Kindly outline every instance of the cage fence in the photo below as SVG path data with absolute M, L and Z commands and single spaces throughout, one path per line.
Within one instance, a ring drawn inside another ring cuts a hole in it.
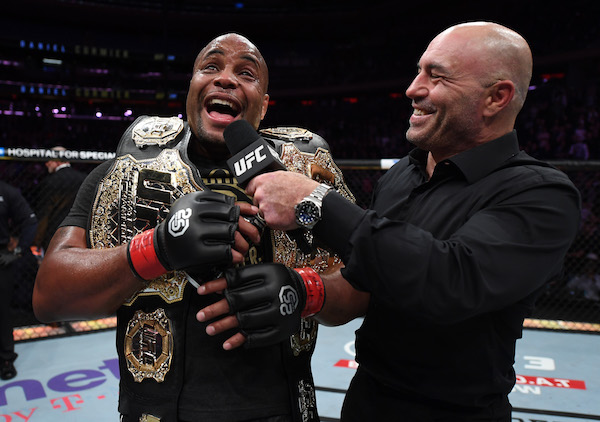
M 600 161 L 554 161 L 550 162 L 565 172 L 580 190 L 582 197 L 582 218 L 579 232 L 565 259 L 564 271 L 559 278 L 549 281 L 544 287 L 538 300 L 536 308 L 527 323 L 530 327 L 593 332 L 600 332 L 600 165 Z M 43 160 L 27 158 L 0 159 L 0 179 L 18 188 L 30 204 L 42 203 L 50 193 L 38 188 L 44 178 L 49 176 Z M 40 324 L 33 314 L 31 302 L 33 287 L 39 265 L 43 258 L 43 251 L 32 247 L 16 264 L 13 281 L 16 287 L 12 302 L 16 327 Z M 382 160 L 339 160 L 338 165 L 342 170 L 349 187 L 355 196 L 357 204 L 363 207 L 368 207 L 372 191 L 377 181 L 389 165 L 382 165 Z M 72 160 L 71 165 L 84 173 L 88 173 L 100 162 L 96 160 Z

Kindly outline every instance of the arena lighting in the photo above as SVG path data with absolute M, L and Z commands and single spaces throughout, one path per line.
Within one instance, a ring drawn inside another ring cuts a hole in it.
M 58 52 L 65 53 L 66 51 L 65 46 L 63 45 L 54 44 L 39 42 L 20 40 L 20 48 L 37 49 L 37 50 L 46 51 Z
M 98 68 L 89 68 L 85 70 L 89 73 L 98 74 L 108 74 L 109 72 L 109 70 L 108 69 Z
M 543 81 L 546 82 L 547 82 L 552 79 L 564 79 L 565 77 L 565 73 L 559 72 L 557 73 L 546 73 L 541 75 Z
M 160 72 L 147 72 L 139 75 L 142 78 L 162 77 L 162 73 Z
M 62 65 L 63 61 L 59 59 L 55 59 L 45 58 L 41 61 L 45 64 L 54 65 Z
M 244 3 L 240 2 L 236 2 L 238 3 L 235 3 L 235 8 L 238 9 L 243 9 L 244 7 Z
M 102 113 L 101 111 L 97 111 L 95 114 L 95 115 L 97 118 L 101 118 L 103 114 Z
M 19 116 L 32 115 L 34 114 L 29 113 L 22 110 L 15 110 L 10 109 L 6 110 L 0 110 L 0 114 L 15 116 Z M 39 113 L 39 110 L 36 110 L 37 113 L 35 113 L 36 116 L 41 117 L 41 113 Z
M 134 112 L 130 109 L 129 109 L 124 112 L 124 116 L 127 117 L 131 116 L 133 113 Z
M 66 89 L 62 88 L 59 86 L 51 86 L 47 85 L 43 86 L 31 86 L 21 85 L 19 89 L 21 93 L 26 94 L 48 95 L 59 96 L 66 96 Z
M 4 66 L 11 66 L 16 67 L 20 66 L 21 63 L 16 61 L 4 60 L 0 60 L 0 64 L 1 64 Z

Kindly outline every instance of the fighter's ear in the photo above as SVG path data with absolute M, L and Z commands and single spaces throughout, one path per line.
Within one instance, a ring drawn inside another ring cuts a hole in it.
M 264 94 L 262 105 L 261 116 L 261 120 L 263 120 L 266 114 L 269 103 L 269 100 L 270 98 L 268 94 Z

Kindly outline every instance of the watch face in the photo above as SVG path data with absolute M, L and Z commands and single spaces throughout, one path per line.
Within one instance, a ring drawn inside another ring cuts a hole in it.
M 299 225 L 304 227 L 311 228 L 320 218 L 320 210 L 318 206 L 314 203 L 310 201 L 303 201 L 297 205 L 296 210 L 296 220 Z

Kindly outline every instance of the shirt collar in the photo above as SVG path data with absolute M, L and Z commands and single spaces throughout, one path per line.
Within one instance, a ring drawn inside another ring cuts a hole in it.
M 519 146 L 515 129 L 507 134 L 478 146 L 462 152 L 443 161 L 437 164 L 436 167 L 447 161 L 453 163 L 456 167 L 464 176 L 469 183 L 474 183 L 500 167 L 504 162 L 519 153 Z M 427 151 L 422 150 L 417 148 L 409 153 L 409 158 L 412 164 L 417 165 L 423 172 L 426 167 Z

